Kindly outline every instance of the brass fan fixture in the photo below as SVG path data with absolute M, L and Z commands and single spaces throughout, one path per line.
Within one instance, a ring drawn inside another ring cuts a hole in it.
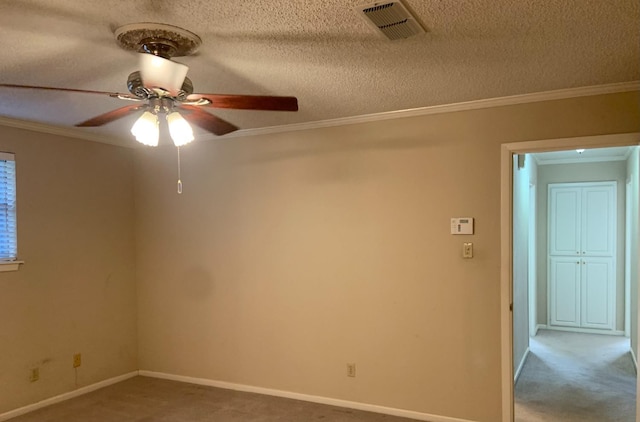
M 298 111 L 298 106 L 296 97 L 211 94 L 193 93 L 193 85 L 190 79 L 186 77 L 188 66 L 172 61 L 171 58 L 193 54 L 201 44 L 201 39 L 194 33 L 172 25 L 152 23 L 137 23 L 123 26 L 115 31 L 116 40 L 122 48 L 140 53 L 140 70 L 130 74 L 127 83 L 129 94 L 77 89 L 9 84 L 0 84 L 0 87 L 45 90 L 81 93 L 107 95 L 111 97 L 143 103 L 125 106 L 94 117 L 75 125 L 79 127 L 95 127 L 105 125 L 135 112 L 144 111 L 133 126 L 131 131 L 139 142 L 156 147 L 159 137 L 159 126 L 158 115 L 162 114 L 166 115 L 171 137 L 177 147 L 194 140 L 190 122 L 218 136 L 235 131 L 238 127 L 204 110 L 203 108 L 215 108 L 280 111 Z

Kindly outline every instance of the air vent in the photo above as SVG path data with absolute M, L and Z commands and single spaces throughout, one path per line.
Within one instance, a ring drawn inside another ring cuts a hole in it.
M 380 30 L 388 39 L 393 40 L 408 38 L 425 32 L 415 17 L 410 14 L 403 4 L 397 1 L 386 3 L 376 3 L 357 7 L 356 10 L 364 16 L 366 20 Z

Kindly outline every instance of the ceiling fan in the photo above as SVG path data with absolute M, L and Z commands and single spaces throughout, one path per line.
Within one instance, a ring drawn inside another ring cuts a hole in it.
M 212 94 L 194 93 L 191 80 L 185 76 L 189 68 L 183 64 L 172 61 L 172 57 L 192 55 L 201 44 L 201 39 L 195 34 L 187 30 L 172 25 L 153 23 L 136 23 L 120 27 L 115 32 L 116 40 L 122 48 L 140 53 L 140 70 L 130 74 L 127 82 L 128 94 L 89 90 L 12 84 L 0 84 L 0 87 L 9 88 L 32 89 L 106 95 L 111 97 L 137 102 L 94 117 L 75 125 L 79 127 L 95 127 L 107 124 L 136 112 L 143 111 L 141 116 L 132 127 L 131 131 L 138 141 L 146 145 L 157 146 L 159 138 L 159 114 L 165 114 L 171 137 L 176 146 L 181 146 L 193 140 L 193 133 L 189 122 L 219 136 L 238 130 L 236 126 L 204 110 L 204 108 L 215 108 L 280 111 L 298 111 L 298 103 L 296 97 Z

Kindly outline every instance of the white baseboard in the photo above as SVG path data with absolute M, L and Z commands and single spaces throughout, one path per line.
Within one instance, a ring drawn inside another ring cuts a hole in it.
M 630 347 L 630 351 L 631 355 L 635 370 L 636 374 L 638 373 L 638 364 L 636 356 L 633 350 L 634 349 Z
M 144 370 L 140 370 L 139 375 L 144 376 L 208 386 L 245 392 L 249 392 L 304 401 L 347 408 L 384 414 L 401 417 L 411 418 L 416 420 L 434 422 L 472 422 L 472 421 L 456 418 L 429 414 L 407 410 L 362 403 L 292 392 L 252 386 L 200 378 L 191 377 L 162 373 Z
M 609 335 L 618 336 L 624 336 L 624 331 L 620 330 L 605 330 L 585 328 L 573 327 L 568 327 L 554 326 L 541 324 L 536 328 L 557 331 L 573 332 L 591 334 Z
M 41 408 L 83 395 L 107 386 L 120 382 L 138 375 L 138 371 L 134 371 L 129 373 L 125 374 L 105 380 L 65 393 L 22 407 L 0 414 L 0 421 L 4 421 L 36 410 Z
M 535 328 L 535 330 L 532 337 L 537 335 L 537 334 L 540 329 L 545 329 L 546 327 L 546 325 L 542 324 L 537 324 Z
M 530 348 L 528 346 L 515 372 L 514 379 L 514 387 L 517 382 L 523 367 L 530 352 Z

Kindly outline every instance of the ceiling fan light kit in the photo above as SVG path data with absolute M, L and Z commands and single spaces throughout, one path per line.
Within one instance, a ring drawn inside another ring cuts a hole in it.
M 159 122 L 156 114 L 154 114 L 149 111 L 145 111 L 141 116 L 134 124 L 131 129 L 131 133 L 135 136 L 136 140 L 141 143 L 148 146 L 157 146 L 159 139 Z
M 175 111 L 168 113 L 166 117 L 169 129 L 170 135 L 174 143 L 177 147 L 184 145 L 194 140 L 193 130 L 187 121 L 178 112 Z

